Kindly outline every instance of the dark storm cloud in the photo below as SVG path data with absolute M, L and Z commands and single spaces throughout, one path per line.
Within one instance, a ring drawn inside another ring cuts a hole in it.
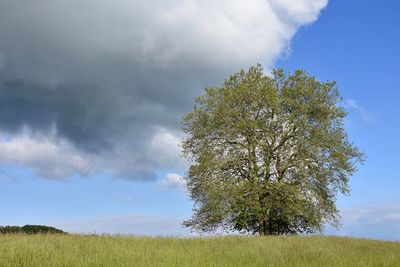
M 326 4 L 325 0 L 299 1 L 295 10 L 285 1 L 279 5 L 279 13 L 298 14 L 301 18 L 298 22 L 280 18 L 274 9 L 276 5 L 264 0 L 253 0 L 251 4 L 245 5 L 240 0 L 202 1 L 190 1 L 174 0 L 165 1 L 97 0 L 37 0 L 1 0 L 0 5 L 0 133 L 12 138 L 18 136 L 28 128 L 31 136 L 52 136 L 46 141 L 30 141 L 24 137 L 11 143 L 0 144 L 10 154 L 0 157 L 2 162 L 15 162 L 36 169 L 47 164 L 31 160 L 29 151 L 17 152 L 26 154 L 14 157 L 19 142 L 30 144 L 38 150 L 48 147 L 46 159 L 62 154 L 66 146 L 58 140 L 65 140 L 73 146 L 74 152 L 68 147 L 71 163 L 55 171 L 57 178 L 72 174 L 71 166 L 82 166 L 75 171 L 80 174 L 108 171 L 118 176 L 154 178 L 156 170 L 182 167 L 181 161 L 177 159 L 179 153 L 169 151 L 179 142 L 179 118 L 192 107 L 194 97 L 200 93 L 206 85 L 219 84 L 228 73 L 261 60 L 269 64 L 285 47 L 298 26 L 315 20 L 319 12 Z M 51 177 L 53 173 L 46 173 L 46 177 Z M 81 163 L 77 164 L 75 153 Z
M 121 62 L 99 62 L 85 68 L 76 66 L 77 72 L 69 74 L 65 80 L 54 86 L 22 79 L 8 79 L 4 76 L 0 90 L 1 94 L 0 103 L 0 127 L 4 130 L 11 132 L 19 132 L 24 125 L 36 131 L 47 130 L 55 124 L 59 135 L 66 138 L 80 147 L 89 150 L 110 149 L 111 145 L 127 134 L 133 126 L 137 138 L 149 131 L 148 127 L 154 125 L 177 129 L 180 115 L 192 105 L 193 92 L 202 87 L 194 76 L 190 85 L 180 81 L 187 79 L 188 75 L 156 70 L 152 70 L 150 76 L 134 64 L 127 65 Z
M 66 138 L 81 148 L 94 151 L 101 149 L 108 149 L 133 127 L 134 131 L 132 138 L 137 139 L 147 135 L 148 127 L 154 125 L 177 128 L 180 115 L 191 106 L 195 92 L 199 92 L 206 82 L 201 78 L 205 76 L 208 81 L 214 76 L 195 66 L 186 64 L 185 68 L 177 66 L 166 67 L 160 66 L 164 62 L 143 62 L 141 56 L 134 54 L 142 48 L 134 40 L 128 41 L 132 48 L 120 47 L 124 40 L 107 41 L 106 38 L 115 38 L 113 30 L 118 30 L 118 21 L 113 25 L 108 25 L 114 22 L 99 10 L 92 13 L 85 19 L 85 11 L 78 9 L 73 13 L 58 0 L 60 9 L 67 8 L 65 11 L 56 9 L 57 4 L 46 1 L 31 2 L 27 1 L 5 1 L 0 8 L 0 51 L 3 63 L 0 72 L 0 126 L 4 131 L 17 132 L 25 125 L 34 130 L 41 131 L 55 125 L 60 136 Z M 138 34 L 134 30 L 127 33 L 128 38 L 134 37 L 144 39 L 146 35 Z M 80 4 L 76 1 L 71 1 L 73 7 L 85 9 L 85 4 Z M 187 61 L 183 57 L 177 61 L 181 63 Z M 130 26 L 135 28 L 135 18 Z M 74 20 L 81 20 L 80 24 Z

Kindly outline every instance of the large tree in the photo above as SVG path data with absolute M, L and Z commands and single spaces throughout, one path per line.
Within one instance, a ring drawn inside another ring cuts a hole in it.
M 220 87 L 208 87 L 204 94 L 196 99 L 194 109 L 183 117 L 182 127 L 187 136 L 182 145 L 184 154 L 190 161 L 190 169 L 185 177 L 191 197 L 195 202 L 193 217 L 183 223 L 196 231 L 210 231 L 222 229 L 265 235 L 308 233 L 322 230 L 325 223 L 337 225 L 339 216 L 335 203 L 337 193 L 349 193 L 348 181 L 350 176 L 356 171 L 356 165 L 363 161 L 363 154 L 348 140 L 343 124 L 346 112 L 340 105 L 341 97 L 334 82 L 321 82 L 303 71 L 296 71 L 292 74 L 287 74 L 281 70 L 274 70 L 271 75 L 265 75 L 261 66 L 257 65 L 246 71 L 234 74 Z

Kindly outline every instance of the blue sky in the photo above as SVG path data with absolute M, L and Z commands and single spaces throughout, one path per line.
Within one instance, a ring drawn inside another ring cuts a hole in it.
M 268 71 L 275 66 L 289 71 L 304 69 L 321 80 L 336 80 L 349 114 L 345 124 L 350 138 L 367 156 L 366 162 L 350 180 L 351 196 L 338 196 L 337 204 L 342 212 L 342 227 L 338 231 L 327 227 L 326 234 L 347 235 L 380 239 L 400 240 L 400 179 L 397 169 L 400 146 L 398 139 L 400 113 L 398 84 L 400 65 L 400 20 L 397 15 L 400 8 L 398 1 L 296 1 L 238 1 L 221 1 L 221 6 L 208 1 L 193 1 L 189 4 L 177 0 L 161 6 L 154 0 L 145 5 L 118 0 L 113 14 L 105 0 L 86 7 L 73 0 L 70 6 L 61 8 L 43 0 L 41 7 L 33 6 L 28 13 L 20 10 L 23 5 L 4 0 L 0 5 L 0 53 L 0 201 L 3 205 L 0 215 L 0 225 L 49 224 L 74 232 L 97 232 L 165 235 L 188 235 L 179 224 L 191 215 L 192 202 L 188 198 L 181 178 L 188 166 L 179 156 L 177 145 L 182 135 L 179 129 L 180 116 L 191 109 L 193 98 L 207 85 L 219 84 L 231 73 L 261 61 Z M 163 19 L 148 21 L 155 11 Z M 230 2 L 230 8 L 225 8 L 222 4 Z M 228 24 L 233 19 L 235 27 Z
M 397 169 L 400 158 L 398 154 L 400 143 L 398 139 L 400 121 L 398 100 L 400 96 L 399 85 L 400 53 L 398 49 L 400 42 L 398 31 L 400 20 L 397 15 L 400 6 L 397 1 L 331 1 L 317 22 L 299 32 L 292 41 L 292 51 L 288 57 L 279 59 L 276 66 L 291 70 L 302 67 L 322 80 L 336 80 L 349 112 L 347 127 L 350 139 L 367 154 L 367 161 L 350 180 L 351 195 L 347 197 L 339 196 L 337 204 L 343 212 L 343 227 L 338 233 L 367 237 L 400 240 L 399 231 L 400 178 Z M 338 234 L 329 229 L 328 233 Z
M 358 173 L 352 178 L 352 197 L 340 199 L 340 203 L 347 204 L 362 204 L 366 202 L 393 201 L 399 201 L 400 178 L 396 170 L 399 159 L 398 152 L 400 148 L 400 143 L 397 139 L 399 129 L 400 113 L 398 102 L 400 95 L 398 88 L 398 77 L 400 53 L 397 48 L 400 43 L 400 37 L 397 31 L 400 21 L 396 13 L 400 6 L 396 1 L 384 1 L 380 3 L 372 1 L 354 1 L 350 3 L 343 1 L 332 1 L 317 22 L 299 32 L 292 42 L 292 52 L 289 57 L 279 60 L 276 66 L 291 70 L 302 67 L 322 80 L 336 80 L 343 97 L 349 113 L 347 124 L 349 136 L 367 155 L 367 160 Z

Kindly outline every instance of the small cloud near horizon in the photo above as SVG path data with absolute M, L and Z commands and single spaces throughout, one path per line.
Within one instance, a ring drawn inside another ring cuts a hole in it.
M 353 237 L 377 239 L 393 241 L 400 241 L 400 200 L 396 202 L 386 203 L 372 203 L 368 205 L 355 206 L 343 208 L 341 211 L 342 221 L 342 226 L 337 230 L 328 226 L 325 233 L 331 235 L 348 236 Z

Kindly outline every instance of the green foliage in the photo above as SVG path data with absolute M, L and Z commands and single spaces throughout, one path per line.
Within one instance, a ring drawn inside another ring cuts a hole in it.
M 51 235 L 5 235 L 0 237 L 0 267 L 43 267 L 72 266 L 77 267 L 116 266 L 150 266 L 161 267 L 165 266 L 200 267 L 206 266 L 225 267 L 261 266 L 278 267 L 373 267 L 377 266 L 384 267 L 400 266 L 400 243 L 332 237 L 235 237 L 201 238 L 161 238 L 139 237 L 109 236 Z
M 267 235 L 309 233 L 322 230 L 325 221 L 335 226 L 338 222 L 338 213 L 335 203 L 337 193 L 349 193 L 348 182 L 349 178 L 356 170 L 356 165 L 363 161 L 363 155 L 355 146 L 348 141 L 343 125 L 346 112 L 340 105 L 341 98 L 334 82 L 320 82 L 302 70 L 291 74 L 286 74 L 281 70 L 274 70 L 271 76 L 264 75 L 261 65 L 249 68 L 249 72 L 234 73 L 221 87 L 206 88 L 205 93 L 196 99 L 194 109 L 183 118 L 182 127 L 187 136 L 183 143 L 183 153 L 192 162 L 186 178 L 191 197 L 195 201 L 194 216 L 183 224 L 197 231 L 212 231 L 220 229 Z
M 16 226 L 0 226 L 0 234 L 18 234 L 16 233 L 22 234 L 20 233 L 27 234 L 65 234 L 65 232 L 59 229 L 53 227 L 40 225 L 26 225 L 22 227 Z

